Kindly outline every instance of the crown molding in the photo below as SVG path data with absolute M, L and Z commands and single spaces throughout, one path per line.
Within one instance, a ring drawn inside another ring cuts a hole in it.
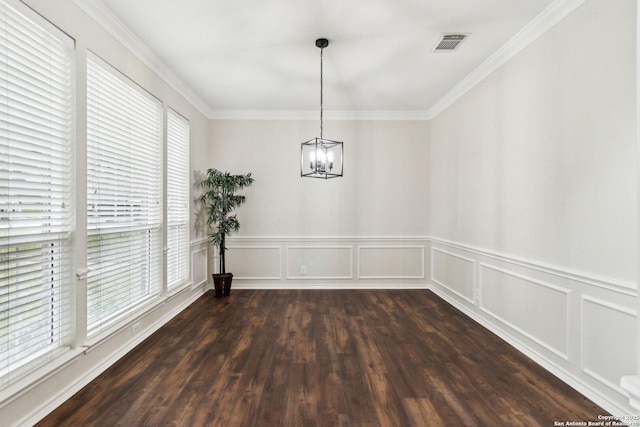
M 556 0 L 544 10 L 470 74 L 430 108 L 426 113 L 426 120 L 431 120 L 472 89 L 478 84 L 549 30 L 585 2 L 585 0 Z
M 556 0 L 456 86 L 426 111 L 364 111 L 350 110 L 325 112 L 325 120 L 335 120 L 426 121 L 434 118 L 508 61 L 580 6 L 586 0 Z M 72 0 L 85 12 L 182 96 L 207 118 L 213 120 L 319 120 L 318 111 L 302 110 L 214 110 L 208 105 L 168 66 L 127 27 L 99 0 Z
M 212 114 L 212 110 L 172 69 L 168 66 L 120 20 L 99 0 L 73 0 L 75 4 L 79 7 L 93 19 L 126 48 L 134 54 L 139 59 L 189 102 L 201 113 L 209 119 Z
M 318 121 L 320 118 L 319 110 L 214 110 L 209 118 L 213 120 L 311 120 Z M 324 111 L 324 120 L 347 121 L 422 121 L 427 120 L 427 115 L 425 111 L 376 111 L 340 110 L 332 110 L 328 111 Z

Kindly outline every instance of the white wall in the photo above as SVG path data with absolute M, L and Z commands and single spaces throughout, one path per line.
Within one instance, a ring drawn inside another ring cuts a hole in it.
M 252 172 L 256 182 L 242 193 L 247 196 L 247 202 L 237 210 L 242 229 L 229 240 L 228 270 L 235 273 L 234 286 L 247 287 L 333 286 L 368 287 L 378 285 L 425 286 L 423 250 L 426 244 L 427 225 L 428 123 L 423 121 L 324 121 L 324 134 L 326 138 L 344 141 L 344 177 L 327 180 L 300 178 L 300 143 L 315 137 L 319 130 L 319 121 L 276 120 L 216 120 L 211 123 L 212 167 L 237 173 Z M 398 261 L 411 258 L 411 265 L 399 272 Z M 371 257 L 385 262 L 376 264 Z
M 495 331 L 612 412 L 631 411 L 618 384 L 621 376 L 636 371 L 637 216 L 636 167 L 636 1 L 587 0 L 583 5 L 431 121 L 429 160 L 429 205 L 432 277 L 435 289 L 448 300 Z
M 635 282 L 636 199 L 635 190 L 635 40 L 634 0 L 613 1 L 589 1 L 433 121 L 430 176 L 432 181 L 430 234 L 620 280 Z
M 56 407 L 167 321 L 187 306 L 203 293 L 201 269 L 194 272 L 194 286 L 186 286 L 173 295 L 164 295 L 157 299 L 154 304 L 138 312 L 130 320 L 99 340 L 92 342 L 86 341 L 81 321 L 78 328 L 75 347 L 33 374 L 23 378 L 0 392 L 0 417 L 2 425 L 28 425 L 38 420 Z M 86 53 L 88 48 L 162 101 L 166 107 L 170 107 L 189 119 L 191 132 L 191 170 L 202 170 L 205 166 L 209 148 L 207 141 L 209 130 L 209 122 L 202 114 L 91 19 L 70 0 L 24 0 L 27 4 L 76 40 L 76 111 L 77 144 L 76 155 L 77 170 L 76 189 L 78 210 L 76 232 L 74 238 L 77 246 L 76 267 L 79 272 L 86 269 L 86 209 L 86 115 Z M 199 242 L 204 236 L 192 230 L 192 261 L 196 264 L 202 263 L 202 254 L 206 260 L 207 246 Z M 78 317 L 82 318 L 84 309 L 82 303 L 86 290 L 86 281 L 81 274 L 76 286 L 78 299 Z M 131 328 L 132 323 L 139 323 L 139 331 L 134 334 Z

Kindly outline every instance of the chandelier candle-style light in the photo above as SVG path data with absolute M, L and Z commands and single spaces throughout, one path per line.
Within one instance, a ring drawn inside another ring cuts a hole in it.
M 315 44 L 321 50 L 320 57 L 320 137 L 316 137 L 301 144 L 301 177 L 321 178 L 325 179 L 339 177 L 343 176 L 343 142 L 328 140 L 323 137 L 323 50 L 330 44 L 327 39 L 322 38 L 316 40 Z

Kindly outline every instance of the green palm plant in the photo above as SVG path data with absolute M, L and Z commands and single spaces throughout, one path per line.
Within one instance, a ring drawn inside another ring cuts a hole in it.
M 209 236 L 211 243 L 220 250 L 219 275 L 214 275 L 214 283 L 216 283 L 216 276 L 226 275 L 225 256 L 226 248 L 225 243 L 226 235 L 239 230 L 240 224 L 235 214 L 231 214 L 235 208 L 245 202 L 245 196 L 236 194 L 240 190 L 251 185 L 254 181 L 250 173 L 243 175 L 235 175 L 214 169 L 208 169 L 203 179 L 199 184 L 204 191 L 199 199 L 207 209 L 206 222 L 211 229 Z M 228 291 L 225 285 L 224 293 L 228 296 Z M 231 280 L 229 278 L 229 289 Z

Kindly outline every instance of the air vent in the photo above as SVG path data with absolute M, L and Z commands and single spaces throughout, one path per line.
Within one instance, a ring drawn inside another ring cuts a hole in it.
M 451 52 L 457 49 L 458 47 L 467 36 L 468 35 L 456 34 L 445 34 L 439 42 L 438 42 L 433 50 L 435 52 Z

